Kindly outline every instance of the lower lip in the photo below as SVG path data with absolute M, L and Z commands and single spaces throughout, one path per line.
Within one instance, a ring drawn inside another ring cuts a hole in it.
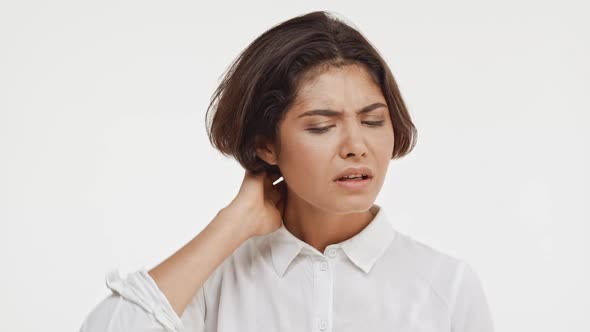
M 338 181 L 340 180 L 334 181 L 338 184 L 337 185 L 343 188 L 350 190 L 357 190 L 365 188 L 371 181 L 373 179 L 371 178 L 370 177 L 362 180 L 350 180 Z

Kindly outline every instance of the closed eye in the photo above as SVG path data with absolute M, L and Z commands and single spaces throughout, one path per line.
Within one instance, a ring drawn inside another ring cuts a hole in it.
M 305 129 L 313 133 L 317 133 L 319 134 L 327 132 L 330 128 L 334 127 L 334 125 L 330 126 L 314 128 L 311 128 Z M 383 120 L 379 121 L 367 121 L 361 122 L 365 124 L 366 124 L 371 127 L 379 127 L 384 125 L 382 124 L 386 121 Z

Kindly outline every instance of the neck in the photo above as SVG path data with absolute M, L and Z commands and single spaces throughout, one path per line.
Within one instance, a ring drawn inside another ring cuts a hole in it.
M 363 230 L 373 219 L 376 213 L 373 206 L 368 210 L 359 212 L 345 213 L 333 213 L 308 204 L 299 203 L 288 201 L 285 206 L 283 221 L 286 229 L 296 237 L 312 246 L 320 252 L 324 253 L 325 248 L 329 245 L 342 242 L 354 236 Z

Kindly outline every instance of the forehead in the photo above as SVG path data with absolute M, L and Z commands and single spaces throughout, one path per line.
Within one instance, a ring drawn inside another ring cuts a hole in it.
M 331 66 L 314 69 L 304 75 L 298 88 L 296 99 L 296 105 L 304 105 L 312 103 L 333 104 L 339 105 L 343 103 L 361 103 L 378 98 L 383 99 L 383 95 L 380 87 L 373 76 L 364 66 L 356 64 L 351 64 L 340 67 Z

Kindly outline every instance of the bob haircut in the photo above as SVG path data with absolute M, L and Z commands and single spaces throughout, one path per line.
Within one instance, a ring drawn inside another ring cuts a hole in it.
M 287 110 L 294 104 L 300 84 L 312 79 L 326 69 L 352 64 L 364 66 L 381 89 L 388 105 L 394 132 L 394 146 L 391 159 L 402 158 L 415 147 L 417 133 L 390 69 L 374 47 L 361 33 L 327 11 L 316 11 L 292 18 L 269 29 L 253 41 L 243 50 L 226 71 L 225 75 L 212 97 L 205 116 L 209 139 L 212 145 L 224 155 L 234 157 L 245 169 L 255 173 L 265 170 L 275 174 L 281 174 L 277 166 L 268 164 L 257 156 L 256 149 L 261 139 L 273 143 L 280 154 L 279 126 Z M 209 125 L 209 112 L 212 108 L 215 112 Z

